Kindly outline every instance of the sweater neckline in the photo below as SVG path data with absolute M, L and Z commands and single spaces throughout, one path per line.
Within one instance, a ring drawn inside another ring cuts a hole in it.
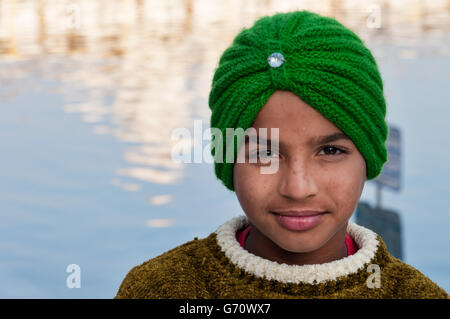
M 347 228 L 347 232 L 353 239 L 359 247 L 358 251 L 352 255 L 328 263 L 308 265 L 295 265 L 281 264 L 277 262 L 262 258 L 253 254 L 242 248 L 236 237 L 236 231 L 249 224 L 248 219 L 246 215 L 241 215 L 233 218 L 221 225 L 215 232 L 218 245 L 232 263 L 249 273 L 255 275 L 256 277 L 276 280 L 285 283 L 301 283 L 318 284 L 336 279 L 342 276 L 347 276 L 357 272 L 361 269 L 374 258 L 379 245 L 376 233 L 369 229 L 349 221 Z
M 245 249 L 245 243 L 247 239 L 251 229 L 251 225 L 247 225 L 242 228 L 237 230 L 236 234 L 236 238 L 238 241 L 241 247 Z M 351 237 L 346 232 L 345 237 L 345 243 L 347 250 L 347 256 L 349 256 L 355 253 L 358 249 L 358 247 Z

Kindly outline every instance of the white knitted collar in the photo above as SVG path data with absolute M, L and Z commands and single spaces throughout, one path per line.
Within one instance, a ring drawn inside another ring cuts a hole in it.
M 349 275 L 358 271 L 362 268 L 374 258 L 379 243 L 375 232 L 349 221 L 347 229 L 347 233 L 352 237 L 359 247 L 358 251 L 352 255 L 330 262 L 321 264 L 301 265 L 293 265 L 283 264 L 259 257 L 249 252 L 240 245 L 236 238 L 236 231 L 248 223 L 247 215 L 234 217 L 220 226 L 216 231 L 216 236 L 218 244 L 231 262 L 247 272 L 261 278 L 273 279 L 285 283 L 301 283 L 318 284 L 328 281 L 335 280 L 339 277 Z

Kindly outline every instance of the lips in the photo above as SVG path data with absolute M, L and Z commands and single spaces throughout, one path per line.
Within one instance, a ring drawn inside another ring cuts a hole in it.
M 322 219 L 326 212 L 309 211 L 295 212 L 285 212 L 281 213 L 273 212 L 276 217 L 277 222 L 283 227 L 289 230 L 296 231 L 305 231 L 311 229 L 317 225 Z
M 305 210 L 301 211 L 293 210 L 287 210 L 285 211 L 274 211 L 273 213 L 280 215 L 287 216 L 297 216 L 299 217 L 312 216 L 324 213 L 326 212 L 315 210 Z

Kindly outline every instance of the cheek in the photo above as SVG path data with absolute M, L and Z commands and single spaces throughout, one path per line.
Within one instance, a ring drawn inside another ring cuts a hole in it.
M 337 213 L 342 216 L 350 217 L 355 209 L 360 197 L 362 191 L 364 176 L 361 172 L 354 169 L 350 170 L 341 169 L 343 170 L 336 170 L 334 174 L 328 177 L 328 182 L 326 182 L 327 188 L 326 186 L 328 196 L 332 198 L 335 204 Z
M 258 173 L 260 169 L 248 164 L 236 163 L 234 169 L 233 176 L 234 174 L 234 184 L 235 192 L 241 205 L 241 206 L 247 215 L 252 215 L 254 212 L 259 211 L 266 206 L 266 202 L 269 200 L 270 188 L 268 184 L 264 182 L 265 175 Z

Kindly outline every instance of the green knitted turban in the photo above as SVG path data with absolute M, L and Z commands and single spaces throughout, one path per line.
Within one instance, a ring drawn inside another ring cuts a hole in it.
M 216 128 L 222 131 L 223 140 L 218 144 L 218 139 L 213 136 L 211 146 L 211 153 L 214 158 L 215 174 L 229 190 L 234 191 L 233 180 L 233 167 L 241 140 L 237 137 L 233 137 L 230 142 L 226 144 L 226 128 L 242 128 L 244 131 L 251 127 L 261 109 L 276 90 L 284 90 L 291 91 L 333 123 L 351 139 L 366 161 L 366 180 L 375 179 L 381 172 L 383 165 L 387 160 L 387 150 L 385 144 L 388 134 L 388 128 L 385 121 L 386 107 L 383 92 L 383 85 L 376 61 L 361 39 L 353 32 L 331 17 L 324 17 L 308 11 L 297 11 L 262 17 L 256 21 L 252 27 L 243 29 L 235 38 L 232 44 L 223 53 L 215 71 L 209 96 L 209 106 L 212 112 L 210 122 L 211 128 Z M 235 160 L 229 164 L 226 160 L 225 155 L 231 150 Z M 223 160 L 218 161 L 215 154 L 221 144 Z

